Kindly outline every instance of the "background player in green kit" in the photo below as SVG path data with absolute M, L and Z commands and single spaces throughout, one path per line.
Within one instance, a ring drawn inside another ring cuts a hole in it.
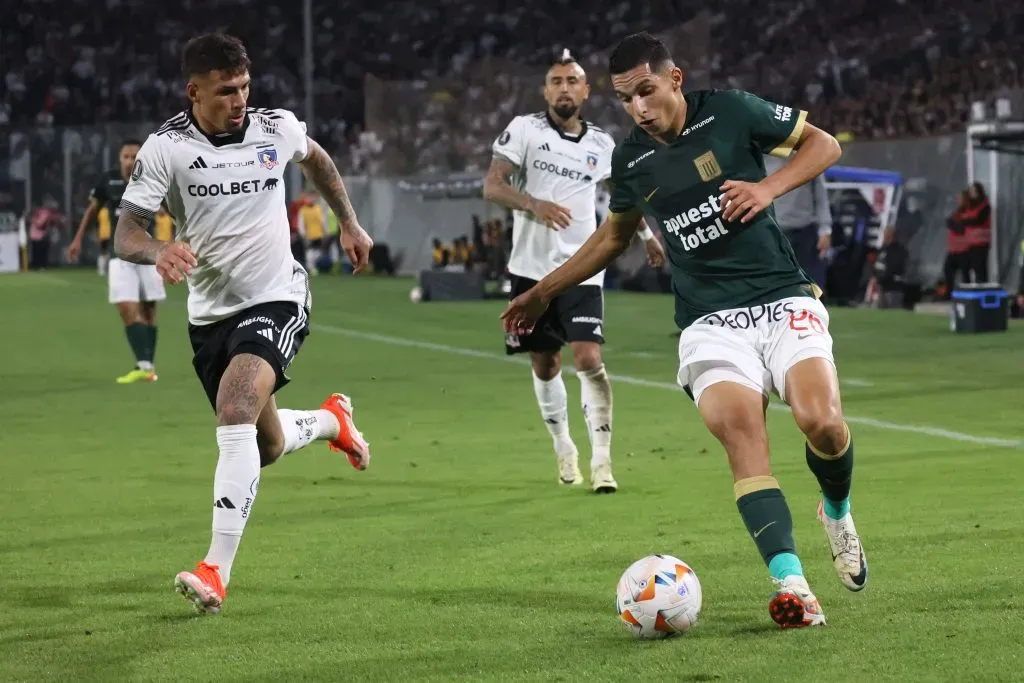
M 131 348 L 136 360 L 136 367 L 116 379 L 119 384 L 157 381 L 154 363 L 157 338 L 156 313 L 157 303 L 166 299 L 164 286 L 154 266 L 138 265 L 114 258 L 110 261 L 108 276 L 108 301 L 117 306 Z M 83 236 L 88 226 L 102 208 L 107 208 L 112 222 L 116 223 L 120 210 L 120 202 L 133 172 L 141 145 L 140 140 L 128 139 L 122 142 L 119 153 L 119 167 L 103 172 L 90 194 L 90 201 L 77 232 L 68 248 L 68 262 L 77 262 L 81 252 Z
M 637 125 L 616 148 L 612 161 L 610 217 L 570 260 L 510 303 L 502 317 L 507 331 L 530 330 L 553 297 L 610 264 L 629 243 L 644 215 L 655 218 L 664 236 L 672 269 L 676 321 L 681 330 L 679 382 L 694 400 L 705 423 L 727 451 L 739 513 L 778 586 L 768 606 L 772 618 L 784 628 L 825 624 L 821 607 L 807 583 L 795 549 L 790 511 L 771 470 L 765 415 L 769 393 L 776 393 L 791 406 L 796 423 L 807 439 L 806 459 L 824 494 L 817 513 L 826 531 L 838 577 L 849 590 L 862 590 L 868 577 L 866 560 L 849 509 L 854 446 L 842 413 L 827 312 L 818 300 L 819 290 L 802 270 L 775 218 L 772 200 L 815 177 L 836 161 L 842 152 L 833 137 L 805 122 L 806 112 L 770 103 L 743 91 L 682 91 L 683 75 L 661 42 L 644 32 L 624 38 L 610 56 L 611 84 Z M 763 154 L 787 157 L 796 149 L 795 158 L 768 178 L 764 173 Z

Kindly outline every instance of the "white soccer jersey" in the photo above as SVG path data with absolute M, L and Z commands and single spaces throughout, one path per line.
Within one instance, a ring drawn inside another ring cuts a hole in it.
M 515 117 L 493 145 L 493 154 L 516 165 L 520 169 L 513 181 L 515 187 L 537 199 L 550 201 L 570 210 L 573 223 L 566 229 L 550 229 L 527 212 L 514 211 L 513 243 L 508 268 L 511 274 L 536 280 L 541 279 L 569 259 L 596 230 L 596 185 L 610 177 L 614 140 L 602 130 L 585 122 L 580 137 L 572 137 L 563 132 L 545 112 Z M 603 271 L 583 283 L 587 285 L 603 285 Z
M 273 301 L 291 301 L 309 308 L 310 302 L 307 271 L 292 257 L 283 174 L 288 161 L 301 161 L 309 153 L 305 126 L 288 110 L 249 108 L 241 133 L 206 136 L 188 110 L 170 119 L 146 140 L 140 150 L 121 204 L 123 209 L 150 219 L 164 198 L 178 227 L 178 239 L 189 244 L 199 263 L 188 280 L 188 312 L 190 323 L 201 325 L 219 321 L 257 304 Z

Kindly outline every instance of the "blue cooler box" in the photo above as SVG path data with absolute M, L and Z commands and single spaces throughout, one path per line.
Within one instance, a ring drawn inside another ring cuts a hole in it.
M 998 283 L 973 283 L 962 285 L 952 292 L 952 305 L 950 313 L 950 323 L 952 331 L 960 333 L 976 333 L 998 331 L 1007 331 L 1009 314 L 1009 295 Z

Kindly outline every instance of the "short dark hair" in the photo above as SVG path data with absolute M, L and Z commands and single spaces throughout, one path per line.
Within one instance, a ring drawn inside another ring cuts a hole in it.
M 184 47 L 182 54 L 182 74 L 187 78 L 216 71 L 222 71 L 234 75 L 248 70 L 251 63 L 244 45 L 239 38 L 220 33 L 212 33 L 191 38 Z
M 137 146 L 141 147 L 143 143 L 139 138 L 133 137 L 128 137 L 123 139 L 121 143 L 120 148 L 127 146 Z
M 661 40 L 646 32 L 640 32 L 626 36 L 614 48 L 609 58 L 609 70 L 611 74 L 621 74 L 643 64 L 648 64 L 652 70 L 656 70 L 671 62 L 672 58 L 668 48 Z

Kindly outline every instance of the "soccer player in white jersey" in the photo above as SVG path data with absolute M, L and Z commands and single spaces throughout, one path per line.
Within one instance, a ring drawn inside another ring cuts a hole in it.
M 596 229 L 596 186 L 609 178 L 614 140 L 605 132 L 582 119 L 580 109 L 590 93 L 585 72 L 567 51 L 546 73 L 544 89 L 547 110 L 514 118 L 493 144 L 493 160 L 484 183 L 484 198 L 514 210 L 513 246 L 507 268 L 512 276 L 511 298 L 523 293 L 573 255 Z M 600 347 L 604 340 L 603 271 L 557 297 L 533 332 L 525 335 L 506 334 L 506 353 L 531 353 L 534 389 L 543 419 L 553 439 L 560 483 L 570 485 L 583 483 L 578 463 L 578 450 L 569 433 L 566 388 L 561 375 L 561 348 L 567 344 L 572 348 L 592 452 L 590 464 L 592 491 L 609 494 L 618 490 L 611 466 L 612 391 L 610 380 L 602 360 Z M 652 232 L 645 226 L 642 234 L 652 264 L 661 267 L 665 254 Z
M 261 468 L 315 440 L 327 440 L 332 450 L 344 452 L 355 469 L 364 470 L 370 462 L 370 448 L 353 423 L 351 401 L 342 394 L 332 394 L 317 411 L 277 409 L 274 393 L 290 380 L 285 373 L 309 332 L 308 319 L 311 303 L 306 270 L 291 257 L 283 175 L 286 164 L 294 160 L 336 214 L 342 227 L 341 243 L 358 273 L 366 264 L 372 241 L 359 224 L 334 163 L 289 110 L 246 108 L 250 82 L 248 55 L 240 40 L 219 33 L 192 38 L 184 47 L 182 60 L 191 107 L 168 121 L 142 145 L 125 194 L 114 238 L 117 257 L 135 263 L 153 264 L 167 284 L 188 282 L 189 335 L 195 354 L 193 364 L 216 414 L 219 455 L 214 478 L 212 540 L 207 556 L 192 570 L 177 574 L 174 587 L 201 612 L 219 612 L 230 579 L 232 565 L 258 489 Z M 145 230 L 164 197 L 179 229 L 180 242 L 158 242 Z

